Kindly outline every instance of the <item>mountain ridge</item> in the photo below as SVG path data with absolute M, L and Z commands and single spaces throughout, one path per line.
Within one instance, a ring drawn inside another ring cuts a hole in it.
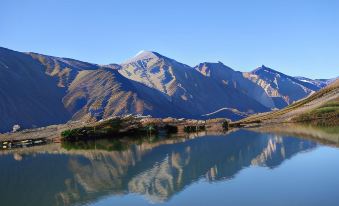
M 15 124 L 19 124 L 26 128 L 37 126 L 45 126 L 52 123 L 62 123 L 69 120 L 93 121 L 116 115 L 136 114 L 163 117 L 169 116 L 202 119 L 210 118 L 210 116 L 229 118 L 235 120 L 254 113 L 269 111 L 276 108 L 283 107 L 318 90 L 319 85 L 310 86 L 297 79 L 274 70 L 274 75 L 258 74 L 236 71 L 221 62 L 213 63 L 205 62 L 192 67 L 152 51 L 144 51 L 120 64 L 99 65 L 68 58 L 56 57 L 30 52 L 23 53 L 0 47 L 0 76 L 6 77 L 6 81 L 0 81 L 0 88 L 9 88 L 0 92 L 2 103 L 1 111 L 6 117 L 11 116 L 11 120 L 1 119 L 0 131 L 7 131 Z M 26 82 L 18 79 L 19 71 L 29 72 L 34 75 Z M 25 95 L 16 95 L 11 92 L 11 88 L 17 88 L 30 94 L 29 98 Z M 31 114 L 31 109 L 36 107 L 42 115 L 35 116 Z M 22 104 L 20 109 L 13 109 L 22 102 L 35 107 L 26 107 Z M 47 114 L 54 112 L 64 117 L 54 118 Z M 30 89 L 29 85 L 36 84 L 41 91 Z M 54 102 L 58 107 L 52 106 L 47 100 Z M 13 71 L 8 77 L 6 70 Z M 46 92 L 45 84 L 49 88 L 50 92 Z M 45 107 L 41 102 L 45 102 L 49 106 Z M 8 104 L 9 100 L 12 104 Z

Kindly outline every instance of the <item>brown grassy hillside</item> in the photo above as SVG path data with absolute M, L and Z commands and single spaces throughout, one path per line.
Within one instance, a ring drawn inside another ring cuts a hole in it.
M 315 93 L 310 96 L 295 103 L 283 109 L 277 111 L 265 113 L 260 114 L 249 117 L 234 123 L 235 124 L 267 123 L 290 122 L 308 122 L 320 125 L 336 126 L 339 125 L 339 79 L 338 79 L 323 89 Z

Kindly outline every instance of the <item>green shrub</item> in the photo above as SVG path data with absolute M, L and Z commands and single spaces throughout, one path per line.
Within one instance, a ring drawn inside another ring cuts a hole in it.
M 199 125 L 201 126 L 186 126 L 185 125 L 184 130 L 186 133 L 195 132 L 203 131 L 205 130 L 205 126 L 203 125 Z
M 223 129 L 228 130 L 229 126 L 229 122 L 228 121 L 224 121 L 222 124 Z
M 178 130 L 177 126 L 169 125 L 168 124 L 164 126 L 164 128 L 167 132 L 168 133 L 177 133 L 178 131 Z

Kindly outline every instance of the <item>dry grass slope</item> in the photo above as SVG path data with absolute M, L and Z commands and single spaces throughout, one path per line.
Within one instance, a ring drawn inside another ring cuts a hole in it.
M 244 119 L 233 123 L 234 125 L 245 124 L 262 123 L 295 122 L 303 122 L 307 121 L 316 123 L 316 124 L 333 126 L 338 125 L 339 103 L 339 79 L 328 86 L 306 98 L 299 101 L 283 109 L 276 111 L 254 115 L 250 117 Z

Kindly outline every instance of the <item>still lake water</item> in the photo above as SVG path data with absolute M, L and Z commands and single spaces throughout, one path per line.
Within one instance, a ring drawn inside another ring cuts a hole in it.
M 242 130 L 225 135 L 211 135 L 193 138 L 152 139 L 144 142 L 135 142 L 126 144 L 107 141 L 74 146 L 66 145 L 67 150 L 57 145 L 46 145 L 35 149 L 17 152 L 13 151 L 2 152 L 0 156 L 0 205 L 8 206 L 85 205 L 176 205 L 207 205 L 211 206 L 220 205 L 314 205 L 339 206 L 339 148 L 326 146 L 309 139 Z

